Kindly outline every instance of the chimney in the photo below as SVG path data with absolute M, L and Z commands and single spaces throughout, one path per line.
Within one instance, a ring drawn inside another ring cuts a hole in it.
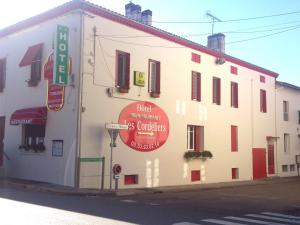
M 225 35 L 221 33 L 216 33 L 218 34 L 215 34 L 208 36 L 208 42 L 207 47 L 213 50 L 219 51 L 220 52 L 225 53 Z
M 152 25 L 152 11 L 150 10 L 146 10 L 142 12 L 141 11 L 141 6 L 131 2 L 125 5 L 125 15 L 130 19 L 132 19 L 145 24 L 148 25 Z
M 151 27 L 152 23 L 152 11 L 148 9 L 149 10 L 144 10 L 142 13 L 141 22 L 147 25 L 150 25 Z

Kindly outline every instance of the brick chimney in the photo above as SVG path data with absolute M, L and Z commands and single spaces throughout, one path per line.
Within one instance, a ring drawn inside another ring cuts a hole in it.
M 125 5 L 125 16 L 129 18 L 145 24 L 148 25 L 152 25 L 152 11 L 150 10 L 143 10 L 145 11 L 141 12 L 141 6 L 131 2 Z
M 225 35 L 221 33 L 216 33 L 218 34 L 215 34 L 208 36 L 208 40 L 207 47 L 214 50 L 224 53 L 225 53 Z

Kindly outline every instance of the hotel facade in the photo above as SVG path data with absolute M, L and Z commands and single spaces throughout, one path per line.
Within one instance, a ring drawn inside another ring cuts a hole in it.
M 85 188 L 110 188 L 117 180 L 119 188 L 153 187 L 251 180 L 275 176 L 297 176 L 296 155 L 300 154 L 299 124 L 300 92 L 298 87 L 285 85 L 276 81 L 278 74 L 224 53 L 224 35 L 218 34 L 210 36 L 206 47 L 179 37 L 151 26 L 151 10 L 141 11 L 140 7 L 130 2 L 126 7 L 126 17 L 85 1 L 75 0 L 0 31 L 0 154 L 2 173 L 6 176 Z M 285 120 L 287 106 L 289 111 L 288 121 Z M 111 176 L 111 166 L 115 175 Z

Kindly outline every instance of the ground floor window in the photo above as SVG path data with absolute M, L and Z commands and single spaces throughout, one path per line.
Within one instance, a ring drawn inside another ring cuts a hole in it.
M 282 165 L 282 172 L 288 172 L 288 165 Z
M 124 178 L 124 184 L 127 185 L 138 184 L 138 175 L 134 174 L 135 175 L 125 175 Z
M 33 150 L 37 152 L 41 152 L 45 150 L 44 142 L 45 132 L 45 125 L 23 124 L 25 125 L 22 125 L 22 143 L 20 147 L 22 149 L 27 150 L 25 151 Z
M 193 182 L 202 180 L 201 179 L 201 174 L 200 170 L 192 170 L 191 173 L 191 181 Z
M 239 177 L 239 169 L 237 168 L 232 168 L 232 179 L 238 179 Z

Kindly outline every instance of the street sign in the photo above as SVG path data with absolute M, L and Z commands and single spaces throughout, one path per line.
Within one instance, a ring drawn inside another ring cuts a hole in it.
M 105 126 L 106 129 L 121 130 L 128 130 L 129 128 L 130 127 L 126 124 L 109 123 L 108 123 L 106 123 Z
M 108 129 L 109 134 L 111 138 L 111 144 L 110 142 L 111 147 L 116 147 L 116 140 L 118 136 L 119 132 L 119 130 L 115 129 Z
M 68 75 L 69 67 L 68 69 L 69 49 L 69 28 L 65 26 L 59 25 L 58 25 L 55 39 L 54 58 L 54 76 L 53 83 L 57 85 L 67 86 L 68 82 Z
M 121 173 L 122 169 L 121 165 L 119 164 L 115 164 L 113 167 L 113 171 L 114 175 L 117 175 Z

